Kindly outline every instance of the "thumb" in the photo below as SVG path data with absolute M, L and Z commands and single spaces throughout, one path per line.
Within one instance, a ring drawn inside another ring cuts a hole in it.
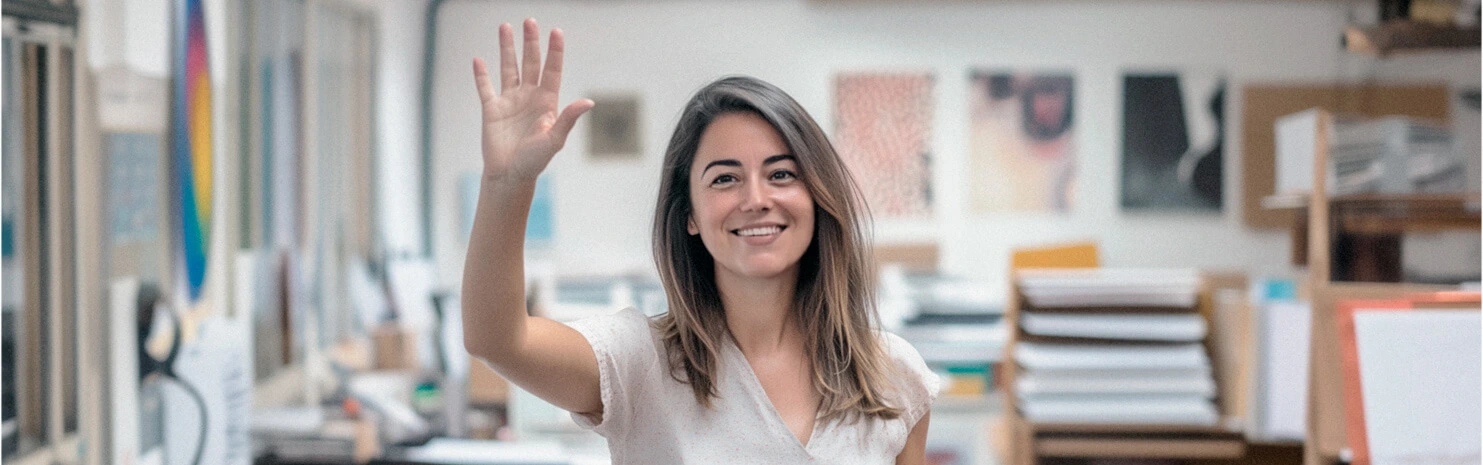
M 561 113 L 556 120 L 551 128 L 551 134 L 559 146 L 564 146 L 566 140 L 569 134 L 579 117 L 595 106 L 595 102 L 589 99 L 582 99 L 569 104 Z

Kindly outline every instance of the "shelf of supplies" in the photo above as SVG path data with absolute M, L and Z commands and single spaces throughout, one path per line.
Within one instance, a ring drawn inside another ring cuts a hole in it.
M 1213 333 L 1203 339 L 1211 359 L 1214 380 L 1220 392 L 1216 405 L 1221 420 L 1213 426 L 1166 424 L 1090 423 L 1032 423 L 1019 409 L 1014 387 L 1021 368 L 1007 356 L 1003 365 L 1005 377 L 1003 384 L 1004 413 L 1009 426 L 1009 448 L 1006 464 L 1033 465 L 1043 457 L 1109 457 L 1139 459 L 1237 459 L 1246 454 L 1246 442 L 1241 430 L 1229 428 L 1238 410 L 1232 397 L 1236 391 L 1225 377 L 1235 375 L 1221 372 L 1227 354 Z M 1042 339 L 1027 334 L 1019 325 L 1021 312 L 1032 309 L 1018 284 L 1017 273 L 1011 272 L 1011 296 L 1006 307 L 1006 322 L 1011 328 L 1006 352 L 1011 354 L 1018 343 Z M 1161 307 L 1099 307 L 1083 309 L 1058 309 L 1077 312 L 1143 313 L 1188 312 L 1193 311 L 1209 319 L 1212 313 L 1210 283 L 1203 277 L 1195 307 L 1178 310 Z M 1100 341 L 1115 344 L 1120 342 Z
M 1461 27 L 1452 25 L 1410 21 L 1393 21 L 1373 26 L 1358 26 L 1352 25 L 1346 28 L 1343 36 L 1347 49 L 1351 52 L 1382 56 L 1395 52 L 1419 50 L 1476 48 L 1480 45 L 1480 30 L 1478 26 Z

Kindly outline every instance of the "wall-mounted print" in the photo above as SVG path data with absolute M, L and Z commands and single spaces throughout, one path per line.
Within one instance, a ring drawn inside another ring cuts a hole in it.
M 597 104 L 587 115 L 590 130 L 588 140 L 590 156 L 597 159 L 636 159 L 640 157 L 642 149 L 640 136 L 641 128 L 640 100 L 636 94 L 610 94 L 590 97 Z
M 930 215 L 932 202 L 931 167 L 933 154 L 931 145 L 933 78 L 929 73 L 846 73 L 837 75 L 834 83 L 835 137 L 836 147 L 861 188 L 872 213 L 879 217 L 921 217 Z
M 1003 72 L 976 71 L 970 74 L 971 110 L 969 144 L 970 169 L 968 190 L 971 210 L 976 213 L 1025 212 L 1069 212 L 1073 206 L 1077 169 L 1074 110 L 1076 105 L 1073 76 L 1069 73 Z
M 1222 208 L 1223 190 L 1223 170 L 1225 79 L 1217 74 L 1175 73 L 1127 73 L 1124 78 L 1123 143 L 1121 205 L 1124 210 L 1185 210 L 1219 212 Z
M 171 105 L 171 145 L 175 202 L 178 249 L 175 253 L 176 274 L 182 287 L 181 303 L 195 307 L 203 292 L 208 264 L 212 223 L 213 178 L 212 113 L 212 88 L 209 74 L 204 11 L 201 0 L 184 0 L 175 4 L 174 39 L 172 44 L 173 94 Z

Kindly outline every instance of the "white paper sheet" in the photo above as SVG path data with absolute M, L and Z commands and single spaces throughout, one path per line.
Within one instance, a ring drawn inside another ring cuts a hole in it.
M 1373 465 L 1416 464 L 1478 464 L 1480 460 L 1480 438 L 1483 434 L 1480 381 L 1483 377 L 1480 353 L 1480 312 L 1454 310 L 1370 311 L 1360 310 L 1355 313 L 1355 333 L 1369 453 Z
M 1209 368 L 1210 362 L 1203 346 L 1198 343 L 1170 345 L 1132 345 L 1062 344 L 1021 342 L 1016 345 L 1015 360 L 1027 369 L 1170 369 L 1185 368 L 1190 369 Z
M 1202 315 L 1195 313 L 1150 313 L 1128 314 L 1093 313 L 1052 313 L 1024 312 L 1021 319 L 1021 326 L 1030 334 L 1044 336 L 1073 337 L 1127 340 L 1190 342 L 1203 340 L 1207 333 L 1207 325 Z
M 1098 376 L 1070 377 L 1053 374 L 1045 375 L 1032 371 L 1022 374 L 1016 381 L 1017 393 L 1029 396 L 1044 394 L 1173 394 L 1198 396 L 1209 399 L 1216 395 L 1216 386 L 1209 372 L 1201 373 L 1197 370 L 1181 370 L 1161 371 L 1146 370 L 1125 372 L 1107 372 Z
M 436 438 L 421 446 L 409 448 L 406 454 L 408 460 L 417 462 L 455 465 L 516 464 L 564 464 L 571 463 L 569 456 L 558 443 L 550 441 L 527 441 L 517 442 L 440 438 Z
M 1218 422 L 1219 416 L 1212 402 L 1199 396 L 1159 396 L 1137 397 L 1102 396 L 1058 396 L 1021 399 L 1021 409 L 1028 420 L 1039 423 L 1168 424 L 1211 426 Z
M 1021 291 L 1033 306 L 1043 307 L 1147 306 L 1166 307 L 1193 307 L 1197 301 L 1200 279 L 1198 271 L 1187 269 L 1102 268 L 1098 269 L 1025 270 L 1020 272 L 1019 283 Z
M 1276 301 L 1266 304 L 1261 314 L 1259 383 L 1258 412 L 1260 437 L 1270 440 L 1303 441 L 1305 437 L 1306 428 L 1309 361 L 1309 350 L 1311 335 L 1311 303 L 1296 301 Z

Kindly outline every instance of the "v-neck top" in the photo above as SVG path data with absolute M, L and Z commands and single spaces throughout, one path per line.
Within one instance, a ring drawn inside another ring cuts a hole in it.
M 861 418 L 853 421 L 816 422 L 807 445 L 801 443 L 782 420 L 741 351 L 726 337 L 718 351 L 717 395 L 709 409 L 696 401 L 690 386 L 671 377 L 661 335 L 647 316 L 629 307 L 617 313 L 571 322 L 571 326 L 585 337 L 596 353 L 604 411 L 600 416 L 573 413 L 576 423 L 607 438 L 613 465 L 671 463 L 777 464 L 786 463 L 891 464 L 903 448 L 911 428 L 928 411 L 942 384 L 938 376 L 928 369 L 918 352 L 899 336 L 886 332 L 877 333 L 888 358 L 897 366 L 898 377 L 893 378 L 895 402 L 904 412 L 898 419 Z

